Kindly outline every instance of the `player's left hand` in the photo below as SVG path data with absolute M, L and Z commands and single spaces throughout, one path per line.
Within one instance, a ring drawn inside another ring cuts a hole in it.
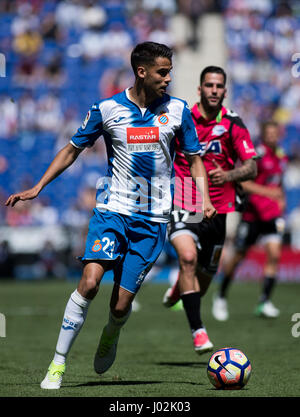
M 214 207 L 211 202 L 207 203 L 204 203 L 203 213 L 204 217 L 204 218 L 209 219 L 213 218 L 217 214 L 217 210 Z
M 212 162 L 216 168 L 207 172 L 210 178 L 213 185 L 221 185 L 227 182 L 227 175 L 228 177 L 227 171 L 224 171 L 222 167 L 214 160 Z

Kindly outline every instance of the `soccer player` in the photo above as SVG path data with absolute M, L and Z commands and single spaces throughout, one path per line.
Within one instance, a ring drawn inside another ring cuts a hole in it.
M 177 208 L 171 213 L 171 219 L 168 229 L 169 238 L 177 253 L 179 261 L 179 276 L 177 282 L 165 293 L 163 302 L 166 307 L 171 307 L 181 298 L 192 334 L 195 351 L 199 354 L 212 350 L 213 345 L 208 336 L 201 317 L 201 298 L 206 292 L 217 269 L 226 233 L 226 214 L 235 210 L 235 182 L 254 178 L 256 174 L 255 150 L 248 131 L 237 114 L 225 108 L 222 104 L 226 94 L 226 74 L 222 68 L 214 66 L 208 66 L 201 72 L 199 90 L 200 102 L 195 104 L 191 112 L 197 130 L 203 162 L 208 173 L 209 191 L 212 202 L 218 213 L 212 220 L 197 221 L 197 207 L 183 197 L 189 193 L 175 191 L 174 204 Z M 177 140 L 176 155 L 174 165 L 176 174 L 182 184 L 188 175 L 188 166 Z M 197 190 L 193 185 L 193 198 L 197 201 Z M 238 158 L 241 162 L 240 166 L 234 165 Z
M 200 156 L 200 148 L 195 128 L 186 102 L 165 93 L 171 80 L 172 52 L 166 45 L 150 42 L 136 45 L 131 55 L 131 62 L 135 77 L 134 86 L 108 99 L 99 101 L 92 106 L 83 123 L 71 140 L 56 156 L 38 183 L 31 189 L 10 196 L 5 204 L 13 206 L 17 201 L 32 199 L 38 196 L 44 187 L 73 163 L 84 148 L 90 147 L 102 134 L 107 148 L 108 162 L 107 177 L 98 181 L 97 187 L 96 208 L 90 221 L 83 261 L 83 274 L 76 290 L 72 293 L 66 306 L 53 360 L 41 385 L 42 389 L 59 389 L 61 385 L 68 353 L 85 320 L 90 303 L 97 293 L 104 273 L 111 268 L 114 272 L 114 284 L 110 301 L 110 312 L 107 325 L 104 327 L 94 359 L 94 369 L 99 375 L 108 370 L 115 359 L 120 330 L 130 316 L 131 304 L 144 279 L 163 248 L 173 197 L 173 184 L 172 186 L 175 135 L 180 138 L 182 152 L 186 155 L 193 179 L 202 178 L 203 209 L 205 217 L 210 218 L 217 212 L 212 205 L 209 196 L 206 172 Z
M 260 237 L 266 253 L 262 291 L 255 312 L 258 316 L 276 318 L 280 312 L 270 300 L 275 285 L 281 249 L 282 236 L 284 231 L 284 221 L 282 217 L 285 205 L 285 199 L 282 184 L 282 179 L 287 160 L 286 156 L 278 144 L 280 139 L 280 129 L 276 122 L 270 121 L 263 124 L 261 133 L 262 139 L 257 151 L 259 158 L 257 162 L 258 173 L 255 180 L 241 183 L 244 190 L 248 194 L 247 204 L 240 223 L 237 229 L 233 252 L 224 258 L 221 274 L 223 278 L 217 295 L 214 299 L 212 311 L 215 318 L 220 321 L 228 320 L 229 315 L 227 302 L 228 290 L 237 266 L 245 256 L 249 248 L 258 241 Z

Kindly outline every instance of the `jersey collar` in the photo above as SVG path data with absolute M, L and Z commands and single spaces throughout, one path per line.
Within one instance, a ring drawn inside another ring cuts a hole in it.
M 219 123 L 221 122 L 224 115 L 226 114 L 227 110 L 223 105 L 216 118 L 212 120 L 209 121 L 203 117 L 199 110 L 198 105 L 198 103 L 195 103 L 191 110 L 192 114 L 196 120 L 199 120 L 201 118 L 207 122 L 207 124 L 212 123 Z

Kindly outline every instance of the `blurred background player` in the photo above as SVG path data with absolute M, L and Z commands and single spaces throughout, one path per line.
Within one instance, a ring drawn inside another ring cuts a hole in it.
M 221 275 L 222 279 L 217 296 L 213 300 L 212 314 L 218 321 L 226 321 L 229 316 L 227 302 L 228 290 L 236 269 L 241 260 L 245 257 L 250 246 L 254 245 L 261 236 L 266 255 L 266 261 L 264 267 L 263 285 L 261 295 L 255 313 L 260 316 L 275 318 L 279 315 L 279 311 L 270 300 L 275 285 L 281 250 L 281 245 L 284 228 L 284 221 L 282 217 L 285 206 L 285 200 L 282 181 L 287 159 L 283 151 L 278 145 L 280 138 L 280 130 L 277 122 L 269 121 L 262 126 L 262 142 L 257 150 L 259 158 L 257 162 L 258 172 L 256 180 L 241 182 L 242 187 L 247 194 L 247 204 L 240 223 L 238 227 L 233 250 L 223 259 Z
M 174 210 L 171 214 L 171 220 L 168 226 L 169 239 L 173 245 L 177 253 L 179 261 L 179 276 L 177 282 L 165 293 L 163 302 L 166 307 L 172 307 L 181 298 L 192 333 L 195 352 L 200 354 L 213 349 L 213 345 L 209 339 L 201 317 L 201 298 L 206 292 L 217 269 L 226 234 L 226 214 L 235 210 L 235 182 L 254 178 L 256 174 L 256 153 L 247 129 L 237 114 L 225 108 L 222 104 L 226 94 L 226 74 L 222 68 L 215 66 L 208 66 L 201 72 L 199 89 L 200 101 L 194 105 L 191 111 L 197 131 L 202 153 L 202 159 L 208 173 L 209 191 L 211 200 L 218 213 L 214 218 L 209 220 L 202 220 L 199 209 L 193 202 L 202 201 L 192 183 L 192 194 L 188 189 L 187 179 L 190 175 L 184 156 L 179 148 L 179 140 L 177 139 L 175 160 L 176 186 L 174 202 Z M 242 162 L 239 167 L 234 167 L 238 159 Z M 186 196 L 193 196 L 190 200 Z

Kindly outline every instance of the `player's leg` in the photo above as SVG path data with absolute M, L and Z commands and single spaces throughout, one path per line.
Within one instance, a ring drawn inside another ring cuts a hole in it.
M 227 298 L 230 285 L 231 285 L 235 271 L 239 263 L 242 261 L 246 254 L 246 251 L 244 250 L 233 248 L 233 249 L 226 259 L 223 264 L 223 277 L 219 290 L 219 297 L 224 299 Z
M 250 246 L 255 243 L 259 234 L 259 228 L 256 222 L 251 222 L 241 221 L 237 227 L 236 234 L 233 245 L 231 249 L 222 260 L 222 272 L 220 276 L 221 280 L 218 291 L 213 297 L 212 313 L 215 319 L 219 321 L 224 321 L 229 318 L 228 301 L 228 293 L 233 280 L 235 271 L 237 267 L 244 258 Z
M 165 293 L 163 297 L 163 305 L 169 308 L 174 306 L 181 300 L 180 295 L 182 291 L 194 290 L 195 285 L 199 292 L 198 284 L 195 276 L 197 261 L 197 250 L 196 243 L 198 239 L 197 234 L 197 224 L 188 220 L 194 215 L 185 210 L 174 210 L 171 214 L 170 221 L 168 225 L 168 233 L 169 241 L 174 249 L 179 262 L 179 270 L 177 279 L 169 289 Z M 181 282 L 181 286 L 179 286 L 179 279 Z
M 196 244 L 194 238 L 190 235 L 186 234 L 186 235 L 183 234 L 172 239 L 172 243 L 178 255 L 180 271 L 178 284 L 180 295 L 192 335 L 194 348 L 197 353 L 201 354 L 212 350 L 213 345 L 209 339 L 201 317 L 201 297 L 206 291 L 209 284 L 208 282 L 209 278 L 203 274 L 203 280 L 198 280 L 197 275 L 197 265 L 198 257 Z
M 99 344 L 95 355 L 94 364 L 94 368 L 97 373 L 101 374 L 108 370 L 115 360 L 118 341 L 119 341 L 120 331 L 128 319 L 130 315 L 133 300 L 145 278 L 160 254 L 163 248 L 166 234 L 166 224 L 152 222 L 123 216 L 126 223 L 127 246 L 124 250 L 124 258 L 114 267 L 114 277 L 115 283 L 112 294 L 110 304 L 110 311 L 107 325 L 103 329 Z
M 113 213 L 108 212 L 102 213 L 95 209 L 94 214 L 90 221 L 84 256 L 80 259 L 84 262 L 83 274 L 76 291 L 74 291 L 69 300 L 66 307 L 62 325 L 58 339 L 55 355 L 45 379 L 41 382 L 41 387 L 47 389 L 59 389 L 62 381 L 62 375 L 65 369 L 65 361 L 75 339 L 80 331 L 85 320 L 90 302 L 96 296 L 100 282 L 106 270 L 114 265 L 114 261 L 122 259 L 122 249 L 126 241 L 124 234 L 124 223 L 121 217 Z
M 216 281 L 220 283 L 219 292 L 214 298 L 219 296 L 224 297 L 222 293 L 226 291 L 225 284 L 223 287 L 222 285 L 224 282 L 224 274 L 225 274 L 224 270 L 226 267 L 228 261 L 233 258 L 236 252 L 235 247 L 235 240 L 237 235 L 237 231 L 241 220 L 241 213 L 236 211 L 237 212 L 231 212 L 227 214 L 226 219 L 226 236 L 222 252 L 218 270 L 215 276 Z
M 281 241 L 278 236 L 274 235 L 265 240 L 264 246 L 266 255 L 266 261 L 264 267 L 264 273 L 262 289 L 261 294 L 256 312 L 258 315 L 266 317 L 274 318 L 278 317 L 280 313 L 279 309 L 275 307 L 271 301 L 271 296 L 273 293 L 277 278 L 278 265 L 281 253 Z
M 94 359 L 94 368 L 97 373 L 101 374 L 105 372 L 110 368 L 114 361 L 116 356 L 118 342 L 121 330 L 127 321 L 130 315 L 135 294 L 126 290 L 115 283 L 113 289 L 110 304 L 110 309 L 108 321 L 102 332 L 97 350 Z
M 199 285 L 201 299 L 205 295 L 218 268 L 219 263 L 225 238 L 226 226 L 226 214 L 218 214 L 215 218 L 210 220 L 211 221 L 204 220 L 199 224 L 198 229 L 199 244 L 198 251 L 198 257 L 196 274 Z M 212 350 L 213 346 L 212 342 L 210 341 L 205 327 L 203 323 L 201 311 L 201 302 L 200 305 L 200 309 L 199 313 L 202 324 L 201 328 L 197 330 L 195 334 L 194 345 L 196 351 L 200 354 L 207 351 Z
M 62 382 L 62 377 L 65 371 L 65 365 L 67 357 L 75 340 L 77 337 L 85 321 L 90 303 L 97 293 L 100 283 L 106 268 L 106 262 L 88 262 L 84 267 L 82 277 L 76 290 L 71 295 L 66 306 L 60 331 L 53 360 L 44 379 L 41 384 L 41 388 L 46 389 L 59 389 Z
M 184 306 L 191 329 L 193 331 L 202 326 L 199 314 L 200 300 L 200 290 L 199 283 L 196 277 L 197 259 L 197 250 L 194 238 L 188 234 L 183 234 L 172 239 L 172 243 L 178 255 L 179 267 L 179 277 L 177 287 L 178 285 L 179 294 Z
M 165 306 L 169 306 L 173 305 L 179 293 L 186 314 L 193 337 L 194 347 L 197 353 L 202 353 L 212 349 L 213 345 L 209 340 L 201 318 L 201 295 L 204 294 L 209 284 L 210 276 L 208 280 L 206 276 L 200 281 L 197 279 L 198 257 L 199 251 L 202 252 L 202 248 L 199 242 L 199 225 L 204 223 L 193 222 L 193 215 L 186 216 L 186 212 L 182 210 L 179 212 L 173 212 L 169 226 L 168 225 L 169 238 L 176 251 L 179 262 L 179 278 L 172 288 L 167 290 L 163 301 Z M 178 216 L 182 214 L 182 219 Z

